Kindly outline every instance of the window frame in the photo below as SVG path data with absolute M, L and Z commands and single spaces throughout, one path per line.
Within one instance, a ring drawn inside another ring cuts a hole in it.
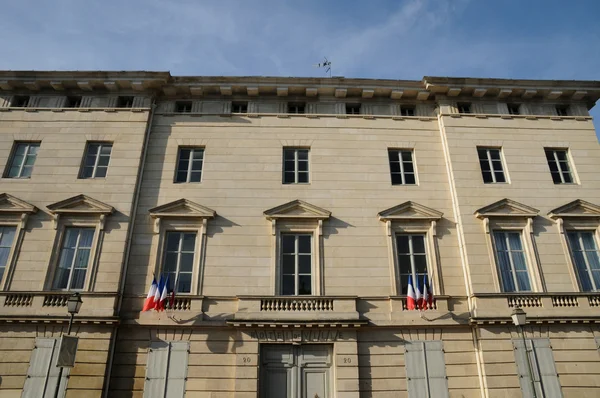
M 128 109 L 133 108 L 133 105 L 135 100 L 135 96 L 118 96 L 116 100 L 115 107 L 116 108 Z
M 187 113 L 191 113 L 192 111 L 193 105 L 193 101 L 189 100 L 178 100 L 180 101 L 175 101 L 175 113 L 185 114 Z
M 311 147 L 283 147 L 282 154 L 282 185 L 306 185 L 311 183 Z M 286 151 L 294 151 L 294 171 L 293 169 L 294 177 L 294 182 L 286 182 L 286 174 L 291 172 L 285 170 L 286 156 Z M 307 168 L 306 172 L 299 170 L 299 162 L 305 162 L 299 159 L 299 151 L 307 151 L 306 160 Z M 299 176 L 301 173 L 307 175 L 307 182 L 299 182 Z
M 410 105 L 401 105 L 400 108 L 400 115 L 404 117 L 412 117 L 416 116 L 416 106 Z
M 67 108 L 73 108 L 73 109 L 77 108 L 81 108 L 83 97 L 81 96 L 67 96 L 64 103 L 64 107 Z
M 470 102 L 458 102 L 457 105 L 457 112 L 460 114 L 472 114 L 473 112 L 473 104 Z
M 59 245 L 57 246 L 58 252 L 56 256 L 57 258 L 51 284 L 51 291 L 85 291 L 89 277 L 89 273 L 93 259 L 92 255 L 95 255 L 94 248 L 96 240 L 96 235 L 99 231 L 93 226 L 88 225 L 84 226 L 74 225 L 66 225 L 62 228 Z M 60 263 L 68 229 L 69 230 L 79 230 L 81 231 L 86 230 L 93 230 L 92 240 L 89 249 L 88 261 L 85 268 L 86 272 L 82 288 L 73 288 L 72 285 L 74 270 L 76 269 L 75 264 L 80 247 L 81 233 L 78 234 L 73 258 L 69 267 L 69 277 L 65 288 L 56 287 L 58 271 L 60 267 Z
M 600 283 L 596 287 L 587 255 L 583 256 L 588 276 L 592 285 L 592 290 L 583 290 L 582 284 L 574 254 L 569 234 L 576 233 L 578 236 L 579 243 L 581 248 L 580 251 L 586 252 L 581 236 L 582 233 L 591 233 L 595 248 L 595 252 L 600 260 L 600 247 L 599 243 L 600 241 L 598 233 L 598 227 L 588 227 L 574 228 L 570 226 L 569 228 L 564 231 L 565 238 L 572 270 L 573 270 L 577 283 L 577 287 L 580 292 L 586 292 L 595 293 L 600 292 Z
M 279 238 L 280 249 L 279 252 L 279 265 L 280 270 L 279 275 L 278 294 L 282 296 L 294 296 L 292 297 L 313 296 L 315 289 L 314 266 L 315 261 L 314 258 L 315 247 L 314 242 L 314 235 L 312 231 L 308 232 L 296 231 L 292 232 L 288 231 L 280 231 Z M 299 237 L 307 235 L 310 239 L 310 264 L 311 294 L 299 294 L 299 280 L 301 275 L 306 275 L 305 273 L 301 274 L 299 270 L 299 262 L 300 256 L 306 253 L 299 253 Z M 288 274 L 283 274 L 283 261 L 285 253 L 283 251 L 283 240 L 285 236 L 293 236 L 295 246 L 293 255 L 294 255 L 294 294 L 284 294 L 283 290 L 284 282 L 283 283 L 284 275 L 290 275 Z
M 362 107 L 360 103 L 346 103 L 345 106 L 345 114 L 348 115 L 360 115 L 361 113 L 361 109 Z
M 491 231 L 491 236 L 493 249 L 500 289 L 501 293 L 514 293 L 518 294 L 535 292 L 534 275 L 532 275 L 532 268 L 527 251 L 527 243 L 524 234 L 526 232 L 521 229 L 510 229 L 496 228 Z M 526 269 L 530 290 L 520 290 L 518 283 L 517 273 L 512 256 L 513 251 L 517 252 L 517 250 L 512 250 L 508 236 L 510 233 L 518 233 L 522 248 L 521 250 Z M 512 282 L 515 288 L 515 291 L 508 291 L 504 290 L 504 282 L 501 270 L 498 252 L 498 245 L 496 239 L 496 233 L 504 234 L 507 250 L 512 278 Z
M 10 107 L 19 108 L 27 108 L 31 102 L 31 96 L 27 95 L 16 95 L 12 97 Z
M 413 241 L 413 237 L 418 236 L 423 238 L 424 253 L 423 254 L 425 258 L 426 275 L 430 276 L 432 273 L 429 266 L 430 260 L 429 262 L 430 253 L 428 241 L 427 232 L 410 232 L 395 230 L 393 236 L 393 241 L 398 289 L 398 294 L 403 295 L 407 295 L 402 290 L 402 276 L 403 274 L 400 265 L 400 255 L 397 242 L 399 236 L 409 236 L 409 254 L 411 270 L 411 276 L 414 284 L 416 282 L 420 290 L 422 287 L 420 284 L 422 280 L 418 278 L 419 274 L 416 272 L 416 268 L 414 260 Z
M 108 171 L 112 159 L 114 146 L 114 142 L 104 141 L 87 141 L 86 144 L 80 168 L 78 179 L 88 180 L 91 179 L 106 179 L 108 176 Z M 90 166 L 85 166 L 86 159 L 88 156 L 89 150 L 92 145 L 99 145 L 94 164 L 92 172 L 92 176 L 88 177 L 84 177 L 85 168 Z M 98 166 L 100 160 L 102 148 L 110 146 L 111 150 L 108 163 L 106 166 Z M 106 167 L 106 175 L 98 177 L 96 175 L 99 167 Z
M 306 102 L 288 102 L 287 105 L 287 113 L 290 114 L 306 114 L 306 110 L 307 104 Z
M 236 114 L 248 114 L 248 105 L 249 107 L 248 101 L 233 101 L 231 105 L 231 113 Z
M 170 281 L 173 285 L 173 289 L 177 295 L 178 294 L 189 295 L 193 293 L 195 268 L 197 257 L 197 252 L 199 248 L 198 239 L 199 235 L 197 229 L 179 228 L 174 229 L 166 229 L 164 232 L 164 238 L 162 243 L 163 247 L 162 249 L 160 271 L 157 275 L 164 275 L 168 272 L 164 271 L 167 255 L 169 252 L 167 249 L 169 234 L 179 234 L 180 236 L 179 245 L 177 253 L 177 262 L 175 270 L 175 274 L 176 280 Z M 179 279 L 181 260 L 183 241 L 180 237 L 186 234 L 194 234 L 194 248 L 192 262 L 192 270 L 184 273 L 191 273 L 190 286 L 190 292 L 180 292 L 175 284 Z
M 206 159 L 206 146 L 179 146 L 177 152 L 177 156 L 175 165 L 175 169 L 173 183 L 178 184 L 199 184 L 203 182 L 204 172 L 204 166 Z M 186 181 L 178 181 L 177 177 L 180 172 L 179 168 L 178 170 L 182 150 L 190 150 L 190 157 L 188 160 L 188 168 L 186 172 Z M 199 172 L 200 174 L 200 181 L 190 181 L 192 172 L 193 159 L 194 151 L 202 150 L 201 168 Z
M 25 180 L 30 179 L 33 174 L 33 170 L 41 147 L 41 141 L 14 141 L 10 156 L 5 169 L 3 177 L 4 178 L 19 180 Z M 17 176 L 11 177 L 10 174 L 17 151 L 19 145 L 27 145 L 23 159 L 21 164 L 19 167 L 19 172 Z M 26 162 L 30 152 L 31 147 L 37 145 L 37 153 L 36 151 L 34 162 L 31 166 L 31 175 L 23 177 L 22 174 Z
M 497 184 L 509 184 L 510 182 L 508 177 L 508 173 L 505 164 L 505 160 L 502 147 L 480 146 L 476 147 L 483 182 L 490 185 Z M 496 181 L 496 177 L 495 173 L 497 172 L 494 168 L 494 163 L 490 151 L 498 151 L 498 159 L 500 160 L 501 172 L 504 177 L 505 181 L 501 182 Z M 486 159 L 488 163 L 490 170 L 492 181 L 486 181 L 484 175 L 484 171 L 481 167 L 481 163 L 485 159 L 481 159 L 479 153 L 480 149 L 486 151 Z
M 415 151 L 413 148 L 387 148 L 388 160 L 388 165 L 390 172 L 390 181 L 392 186 L 418 186 L 419 184 L 416 164 Z M 410 163 L 412 164 L 413 172 L 404 172 L 404 163 L 409 163 L 402 158 L 402 153 L 406 152 L 410 153 L 411 157 Z M 414 183 L 406 183 L 406 173 L 414 175 Z M 394 172 L 392 169 L 392 163 L 399 163 L 400 172 Z M 390 160 L 390 154 L 393 152 L 397 152 L 398 156 L 398 160 L 394 161 Z M 393 174 L 399 174 L 401 182 L 399 183 L 394 183 Z
M 544 156 L 554 185 L 569 185 L 578 184 L 578 180 L 573 161 L 570 154 L 570 150 L 566 148 L 544 147 Z M 560 178 L 560 182 L 558 182 L 554 179 L 553 172 L 550 166 L 551 160 L 548 159 L 548 153 L 550 151 L 552 152 L 553 162 L 555 163 L 558 170 L 558 174 Z M 568 168 L 568 172 L 571 178 L 571 182 L 565 182 L 564 178 L 563 173 L 565 173 L 560 166 L 561 162 L 566 164 Z M 559 152 L 565 152 L 565 157 L 566 161 L 560 161 L 557 154 Z
M 507 108 L 509 116 L 510 115 L 520 115 L 522 114 L 521 109 L 521 104 L 515 103 L 507 103 Z
M 569 105 L 556 104 L 554 108 L 556 115 L 560 117 L 565 117 L 570 116 L 569 113 Z

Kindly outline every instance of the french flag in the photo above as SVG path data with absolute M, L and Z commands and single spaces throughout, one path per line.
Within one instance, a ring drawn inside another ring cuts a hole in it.
M 155 297 L 158 287 L 155 277 L 153 277 L 153 280 L 147 295 L 142 311 L 148 311 L 156 307 Z
M 428 309 L 433 309 L 433 294 L 430 288 L 427 275 L 425 274 L 423 278 L 423 291 L 422 304 L 421 309 L 425 310 Z
M 406 298 L 407 302 L 406 302 L 408 311 L 409 310 L 413 310 L 417 308 L 417 297 L 414 290 L 412 280 L 412 276 L 409 275 L 408 282 L 407 293 Z
M 154 297 L 154 308 L 157 312 L 162 310 L 161 305 L 161 298 L 164 287 L 165 286 L 163 277 L 161 274 L 160 278 Z
M 414 285 L 415 294 L 416 298 L 416 305 L 417 309 L 421 309 L 423 305 L 423 297 L 419 288 L 419 287 L 418 274 Z

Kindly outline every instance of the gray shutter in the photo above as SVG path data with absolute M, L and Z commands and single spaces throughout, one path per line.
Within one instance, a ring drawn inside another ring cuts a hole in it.
M 600 336 L 596 336 L 595 339 L 597 349 L 600 351 Z
M 536 362 L 536 372 L 541 381 L 541 388 L 543 392 L 542 396 L 546 398 L 561 398 L 563 397 L 560 384 L 557 373 L 549 339 L 535 339 L 532 340 Z
M 146 374 L 143 398 L 164 398 L 165 393 L 167 369 L 169 356 L 169 343 L 162 341 L 155 341 L 151 343 L 148 354 Z
M 527 358 L 527 354 L 524 348 L 523 340 L 519 339 L 520 340 L 512 340 L 515 354 L 515 359 L 517 367 L 517 371 L 521 388 L 523 398 L 532 398 L 533 394 L 531 380 L 529 373 Z M 531 350 L 531 341 L 527 340 L 528 349 Z
M 425 357 L 427 368 L 427 372 L 429 388 L 429 397 L 444 398 L 449 397 L 448 385 L 445 366 L 446 368 L 442 341 L 425 341 Z
M 410 398 L 422 398 L 428 396 L 427 385 L 427 375 L 426 362 L 424 348 L 424 343 L 420 341 L 408 342 L 405 343 L 405 365 L 407 380 L 408 393 Z
M 54 397 L 59 370 L 56 366 L 56 362 L 58 355 L 58 346 L 57 339 L 53 338 L 37 338 L 31 358 L 27 376 L 23 390 L 22 398 Z M 58 397 L 64 397 L 70 370 L 69 368 L 64 368 Z
M 189 346 L 189 342 L 185 341 L 170 342 L 170 352 L 168 364 L 168 368 L 166 390 L 166 398 L 180 398 L 184 397 L 185 391 L 185 382 L 187 378 Z

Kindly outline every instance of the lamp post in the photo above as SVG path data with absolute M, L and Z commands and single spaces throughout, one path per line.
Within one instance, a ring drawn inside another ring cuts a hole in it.
M 80 295 L 77 291 L 76 293 L 72 294 L 67 301 L 67 310 L 70 315 L 69 325 L 68 328 L 67 335 L 70 335 L 74 318 L 75 315 L 79 312 L 82 305 L 82 300 Z M 59 393 L 62 376 L 63 370 L 62 365 L 59 369 L 58 377 L 55 389 L 54 397 L 57 398 L 59 397 Z
M 537 398 L 537 395 L 533 378 L 533 373 L 528 353 L 528 350 L 526 342 L 523 328 L 526 323 L 526 313 L 521 307 L 517 307 L 512 310 L 511 317 L 515 326 L 517 326 L 520 330 L 521 335 L 525 352 L 525 358 L 527 365 L 532 390 L 533 398 Z

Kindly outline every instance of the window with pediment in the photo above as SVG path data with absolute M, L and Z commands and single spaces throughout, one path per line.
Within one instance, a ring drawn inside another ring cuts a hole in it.
M 301 200 L 295 200 L 263 212 L 265 216 L 271 223 L 272 241 L 273 252 L 271 289 L 274 295 L 320 295 L 324 293 L 323 289 L 321 255 L 322 251 L 322 234 L 323 222 L 330 218 L 331 212 Z
M 203 269 L 202 259 L 205 248 L 205 236 L 209 219 L 216 217 L 216 212 L 209 208 L 185 199 L 181 199 L 153 208 L 149 210 L 151 216 L 154 220 L 154 229 L 155 237 L 153 241 L 156 253 L 154 274 L 168 280 L 169 284 L 168 289 L 178 294 L 201 294 Z
M 579 199 L 552 210 L 548 215 L 556 222 L 565 252 L 567 261 L 570 265 L 569 270 L 578 291 L 600 292 L 600 206 Z
M 37 212 L 36 207 L 24 201 L 6 193 L 0 194 L 0 290 L 9 290 L 11 278 L 14 272 L 16 258 L 22 241 L 21 237 L 25 233 L 25 229 L 29 216 Z
M 540 266 L 537 260 L 533 235 L 533 220 L 538 214 L 540 210 L 506 198 L 479 209 L 475 212 L 475 216 L 483 221 L 484 230 L 488 236 L 487 242 L 490 256 L 493 260 L 495 283 L 499 292 L 514 293 L 536 291 L 543 291 Z
M 438 295 L 441 293 L 441 284 L 439 278 L 439 261 L 436 248 L 437 222 L 444 216 L 441 212 L 411 201 L 408 201 L 378 213 L 379 220 L 385 223 L 389 249 L 391 274 L 395 276 L 392 280 L 391 295 L 403 295 L 407 293 L 409 276 L 415 283 L 422 284 L 424 276 L 427 275 L 434 293 Z
M 46 286 L 52 290 L 68 290 L 89 291 L 93 290 L 93 285 L 97 271 L 99 255 L 98 251 L 104 232 L 106 220 L 114 211 L 113 207 L 86 195 L 78 195 L 47 206 L 54 218 L 53 222 L 57 235 L 56 246 L 52 252 Z

